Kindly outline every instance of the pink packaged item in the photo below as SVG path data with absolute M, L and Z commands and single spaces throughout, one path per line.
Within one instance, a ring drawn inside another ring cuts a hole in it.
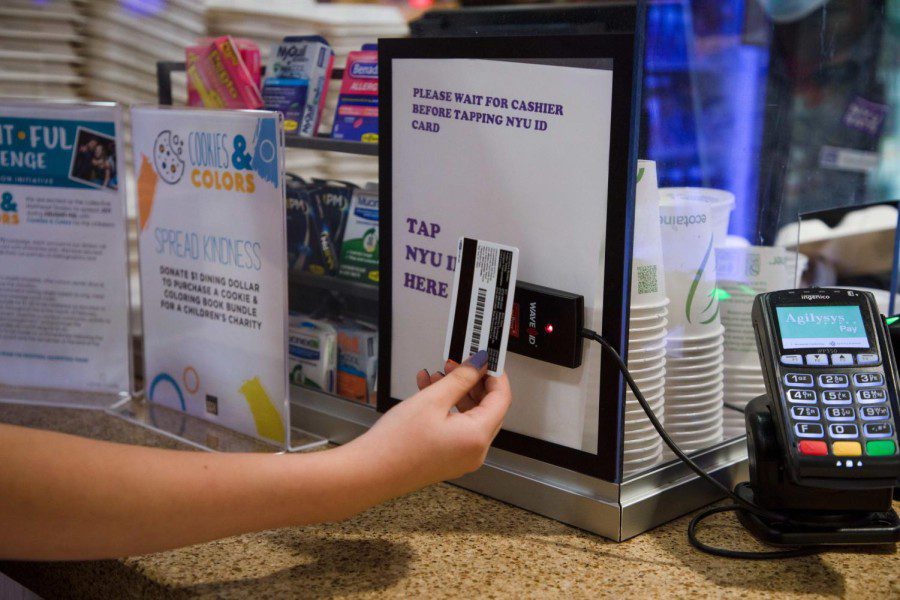
M 188 80 L 188 106 L 204 106 L 213 108 L 252 109 L 261 108 L 263 104 L 259 88 L 259 82 L 261 77 L 260 56 L 258 46 L 249 40 L 234 41 L 229 35 L 209 40 L 201 40 L 201 45 L 186 48 L 186 61 Z

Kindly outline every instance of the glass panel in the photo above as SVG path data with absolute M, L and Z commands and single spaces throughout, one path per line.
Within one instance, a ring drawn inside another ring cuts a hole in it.
M 885 202 L 900 195 L 900 170 L 896 159 L 900 124 L 894 115 L 900 102 L 900 0 L 671 0 L 648 2 L 640 143 L 637 197 L 628 361 L 648 399 L 670 433 L 687 450 L 700 450 L 744 434 L 742 408 L 764 388 L 750 315 L 753 298 L 761 292 L 804 285 L 842 285 L 877 289 L 885 311 L 897 312 L 889 303 L 897 284 L 893 259 L 898 210 Z M 626 398 L 625 476 L 671 459 L 629 392 Z

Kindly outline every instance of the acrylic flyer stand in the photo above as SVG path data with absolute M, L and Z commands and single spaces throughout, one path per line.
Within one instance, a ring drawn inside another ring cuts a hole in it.
M 282 123 L 279 114 L 262 111 L 222 111 L 142 107 L 131 110 L 135 166 L 145 367 L 145 404 L 128 403 L 116 408 L 118 415 L 203 448 L 251 451 L 261 444 L 289 451 L 324 444 L 324 439 L 291 428 L 287 368 L 287 333 L 288 329 Z
M 130 341 L 125 190 L 120 168 L 124 163 L 121 108 L 113 103 L 0 102 L 0 402 L 103 409 L 132 394 L 132 350 Z

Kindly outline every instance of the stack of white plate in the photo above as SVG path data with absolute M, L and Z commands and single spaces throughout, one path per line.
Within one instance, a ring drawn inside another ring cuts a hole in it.
M 79 50 L 82 39 L 81 31 L 84 20 L 80 7 L 70 0 L 48 0 L 44 3 L 27 0 L 4 0 L 0 5 L 0 90 L 1 98 L 29 98 L 75 100 L 79 98 L 79 88 L 82 82 L 80 71 L 81 57 Z
M 87 4 L 87 12 L 85 54 L 86 94 L 93 99 L 118 101 L 132 104 L 157 102 L 156 62 L 161 61 L 184 61 L 185 48 L 197 43 L 198 38 L 206 36 L 205 12 L 204 3 L 190 0 L 169 0 L 165 2 L 122 2 L 118 0 L 95 0 Z M 176 73 L 171 80 L 174 104 L 184 104 L 186 100 L 186 78 L 184 73 Z
M 667 371 L 666 352 L 666 331 L 668 308 L 668 299 L 657 303 L 631 308 L 629 326 L 628 367 L 639 389 L 644 396 L 658 420 L 666 422 L 664 391 Z M 624 470 L 626 474 L 652 466 L 662 459 L 662 439 L 653 427 L 643 409 L 630 389 L 626 388 L 624 432 Z

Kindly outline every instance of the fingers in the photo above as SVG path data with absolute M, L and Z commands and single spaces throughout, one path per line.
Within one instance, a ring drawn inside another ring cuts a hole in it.
M 499 377 L 488 377 L 485 384 L 486 394 L 477 405 L 473 407 L 464 414 L 468 417 L 474 419 L 485 430 L 495 436 L 502 425 L 503 419 L 511 403 L 511 392 L 507 376 L 505 374 Z
M 417 386 L 420 391 L 435 383 L 444 377 L 444 373 L 439 371 L 431 375 L 426 369 L 421 369 L 416 375 L 416 380 Z
M 429 386 L 422 392 L 428 400 L 437 404 L 448 411 L 459 403 L 482 379 L 487 369 L 487 352 L 482 350 L 476 353 L 461 365 L 455 368 L 434 384 Z
M 426 369 L 421 369 L 416 375 L 416 382 L 417 386 L 420 391 L 424 389 L 430 385 L 431 381 L 431 377 Z

